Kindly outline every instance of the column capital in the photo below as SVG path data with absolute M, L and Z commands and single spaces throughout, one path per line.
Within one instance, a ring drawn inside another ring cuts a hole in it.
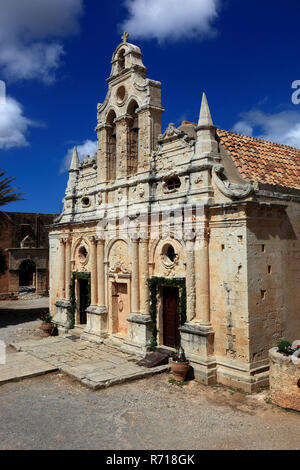
M 194 242 L 196 238 L 196 234 L 194 230 L 189 230 L 184 232 L 184 240 L 186 243 L 189 242 L 194 243 Z
M 130 243 L 134 244 L 138 244 L 140 240 L 138 236 L 132 235 L 134 236 L 131 236 L 129 237 Z
M 104 245 L 105 241 L 105 237 L 96 236 L 97 237 L 95 237 L 97 244 L 102 245 Z
M 72 243 L 71 242 L 71 237 L 68 235 L 63 235 L 59 237 L 59 240 L 60 244 Z
M 117 119 L 116 117 L 114 121 L 117 125 L 117 123 L 131 121 L 133 120 L 133 117 L 132 116 L 128 114 L 123 114 L 125 115 L 119 116 Z
M 97 243 L 97 237 L 93 236 L 88 236 L 89 241 L 93 244 L 93 245 Z

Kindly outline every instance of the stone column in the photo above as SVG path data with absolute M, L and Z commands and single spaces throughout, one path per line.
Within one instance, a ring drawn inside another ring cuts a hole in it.
M 98 285 L 98 305 L 103 308 L 105 308 L 105 276 L 104 255 L 104 247 L 105 241 L 102 239 L 98 239 L 97 250 L 97 263 Z
M 195 284 L 196 290 L 196 310 L 195 323 L 205 326 L 210 326 L 210 293 L 209 270 L 209 231 L 207 227 L 205 227 L 203 236 L 196 239 L 195 246 L 195 267 L 196 275 L 195 273 L 196 280 Z
M 149 277 L 148 253 L 148 239 L 141 239 L 139 244 L 140 248 L 139 252 L 140 256 L 139 258 L 140 260 L 140 310 L 142 314 L 147 315 L 149 314 L 148 309 L 149 311 L 148 305 L 149 291 L 147 281 Z
M 67 237 L 66 242 L 66 251 L 65 270 L 65 296 L 66 300 L 70 300 L 70 293 L 71 273 L 71 239 Z
M 60 238 L 59 241 L 59 252 L 58 256 L 59 262 L 59 295 L 60 299 L 64 299 L 65 297 L 65 242 L 64 238 Z
M 138 239 L 132 237 L 131 242 L 131 262 L 132 266 L 131 281 L 131 308 L 132 314 L 140 314 L 139 307 L 139 252 L 138 254 L 139 243 Z
M 101 124 L 96 127 L 98 141 L 97 164 L 98 182 L 103 182 L 107 181 L 107 166 L 108 144 L 108 133 L 111 126 L 108 124 Z
M 97 303 L 97 245 L 96 238 L 92 235 L 89 239 L 91 243 L 90 263 L 91 269 L 91 305 L 96 307 Z
M 194 238 L 193 240 L 194 234 L 190 234 L 192 235 L 186 237 L 186 282 L 187 304 L 187 321 L 190 322 L 194 320 L 196 316 L 196 311 L 195 306 L 196 308 L 195 285 L 195 252 L 194 254 L 195 247 Z

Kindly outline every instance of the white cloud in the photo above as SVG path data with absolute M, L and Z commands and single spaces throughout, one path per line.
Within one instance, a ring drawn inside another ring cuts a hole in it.
M 55 80 L 55 73 L 59 65 L 64 51 L 59 39 L 77 32 L 79 28 L 78 19 L 82 11 L 82 0 L 8 0 L 0 0 L 0 77 L 12 81 L 27 79 L 40 79 L 46 83 L 50 83 Z
M 80 161 L 81 161 L 87 156 L 85 155 L 90 155 L 92 158 L 97 150 L 97 141 L 87 140 L 85 140 L 82 144 L 78 145 L 77 146 L 77 150 Z M 68 171 L 71 162 L 74 146 L 67 151 L 67 152 L 64 158 L 63 157 L 63 162 L 61 167 L 60 172 L 61 173 Z
M 129 18 L 125 20 L 121 26 L 122 29 L 128 31 L 132 36 L 137 38 L 154 39 L 161 41 L 167 39 L 176 40 L 183 38 L 199 37 L 201 38 L 214 36 L 216 32 L 212 25 L 218 16 L 218 11 L 221 0 L 186 0 L 182 1 L 178 0 L 127 0 L 123 3 L 127 8 L 129 14 Z
M 300 148 L 300 113 L 296 111 L 284 111 L 272 114 L 268 114 L 256 109 L 241 114 L 241 119 L 234 125 L 232 130 L 246 135 L 253 136 L 281 144 L 289 145 L 293 147 Z
M 14 147 L 23 147 L 29 145 L 26 139 L 26 135 L 29 126 L 38 126 L 39 124 L 27 118 L 23 115 L 23 111 L 21 105 L 14 99 L 10 97 L 6 97 L 5 102 L 0 104 L 0 148 L 4 149 L 8 149 Z

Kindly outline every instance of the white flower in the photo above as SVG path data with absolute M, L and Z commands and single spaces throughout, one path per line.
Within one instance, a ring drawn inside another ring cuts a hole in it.
M 300 340 L 295 340 L 292 344 L 292 348 L 295 349 L 299 346 L 297 345 L 300 345 Z
M 291 357 L 291 359 L 294 365 L 300 365 L 300 349 L 297 349 L 293 354 Z

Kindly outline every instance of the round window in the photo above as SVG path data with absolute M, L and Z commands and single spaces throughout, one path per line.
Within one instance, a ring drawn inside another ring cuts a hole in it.
M 162 259 L 165 266 L 170 267 L 177 261 L 178 257 L 172 244 L 167 244 L 163 247 L 162 254 Z
M 88 207 L 90 204 L 90 199 L 87 197 L 83 197 L 82 200 L 82 204 L 84 207 Z

